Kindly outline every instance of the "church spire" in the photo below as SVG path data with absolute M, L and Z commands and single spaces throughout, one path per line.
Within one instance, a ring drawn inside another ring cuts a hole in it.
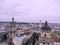
M 14 22 L 14 17 L 12 17 L 12 22 Z
M 48 25 L 47 21 L 45 21 L 45 25 Z
M 41 21 L 40 19 L 39 27 L 41 28 Z

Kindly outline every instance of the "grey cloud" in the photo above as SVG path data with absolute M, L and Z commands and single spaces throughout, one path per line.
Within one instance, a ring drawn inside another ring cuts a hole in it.
M 0 20 L 0 21 L 3 20 L 3 21 L 8 20 L 6 21 L 11 21 L 11 17 L 14 16 L 16 21 L 18 21 L 22 22 L 20 21 L 24 22 L 22 21 L 27 22 L 39 22 L 37 21 L 42 20 L 43 23 L 46 19 L 47 20 L 50 22 L 56 22 L 56 20 L 59 24 L 60 23 L 59 19 L 60 21 L 60 16 L 59 18 L 60 14 L 60 0 L 0 0 L 1 4 L 0 2 L 0 18 L 1 16 Z M 18 20 L 19 19 L 21 20 Z M 5 19 L 5 20 L 4 20 L 4 19 Z

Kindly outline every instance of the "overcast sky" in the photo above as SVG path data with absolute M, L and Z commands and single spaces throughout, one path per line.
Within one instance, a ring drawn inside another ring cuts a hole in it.
M 0 0 L 0 21 L 11 21 L 11 19 L 14 15 L 15 21 L 22 22 L 39 22 L 40 19 L 42 22 L 43 22 L 47 20 L 48 22 L 55 23 L 53 22 L 58 23 L 60 23 L 60 0 Z

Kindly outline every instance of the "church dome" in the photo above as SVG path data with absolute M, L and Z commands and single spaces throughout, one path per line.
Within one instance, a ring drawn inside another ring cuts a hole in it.
M 51 30 L 51 28 L 48 24 L 46 20 L 45 24 L 40 28 L 43 30 Z

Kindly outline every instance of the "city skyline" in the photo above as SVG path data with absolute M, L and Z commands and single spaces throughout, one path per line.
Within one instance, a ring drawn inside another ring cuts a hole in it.
M 39 22 L 41 20 L 43 22 L 48 21 L 50 23 L 60 23 L 60 16 L 59 18 L 60 14 L 60 0 L 12 0 L 14 1 L 10 0 L 0 0 L 0 21 L 11 21 L 11 18 L 14 17 L 15 19 L 15 21 L 20 22 Z

